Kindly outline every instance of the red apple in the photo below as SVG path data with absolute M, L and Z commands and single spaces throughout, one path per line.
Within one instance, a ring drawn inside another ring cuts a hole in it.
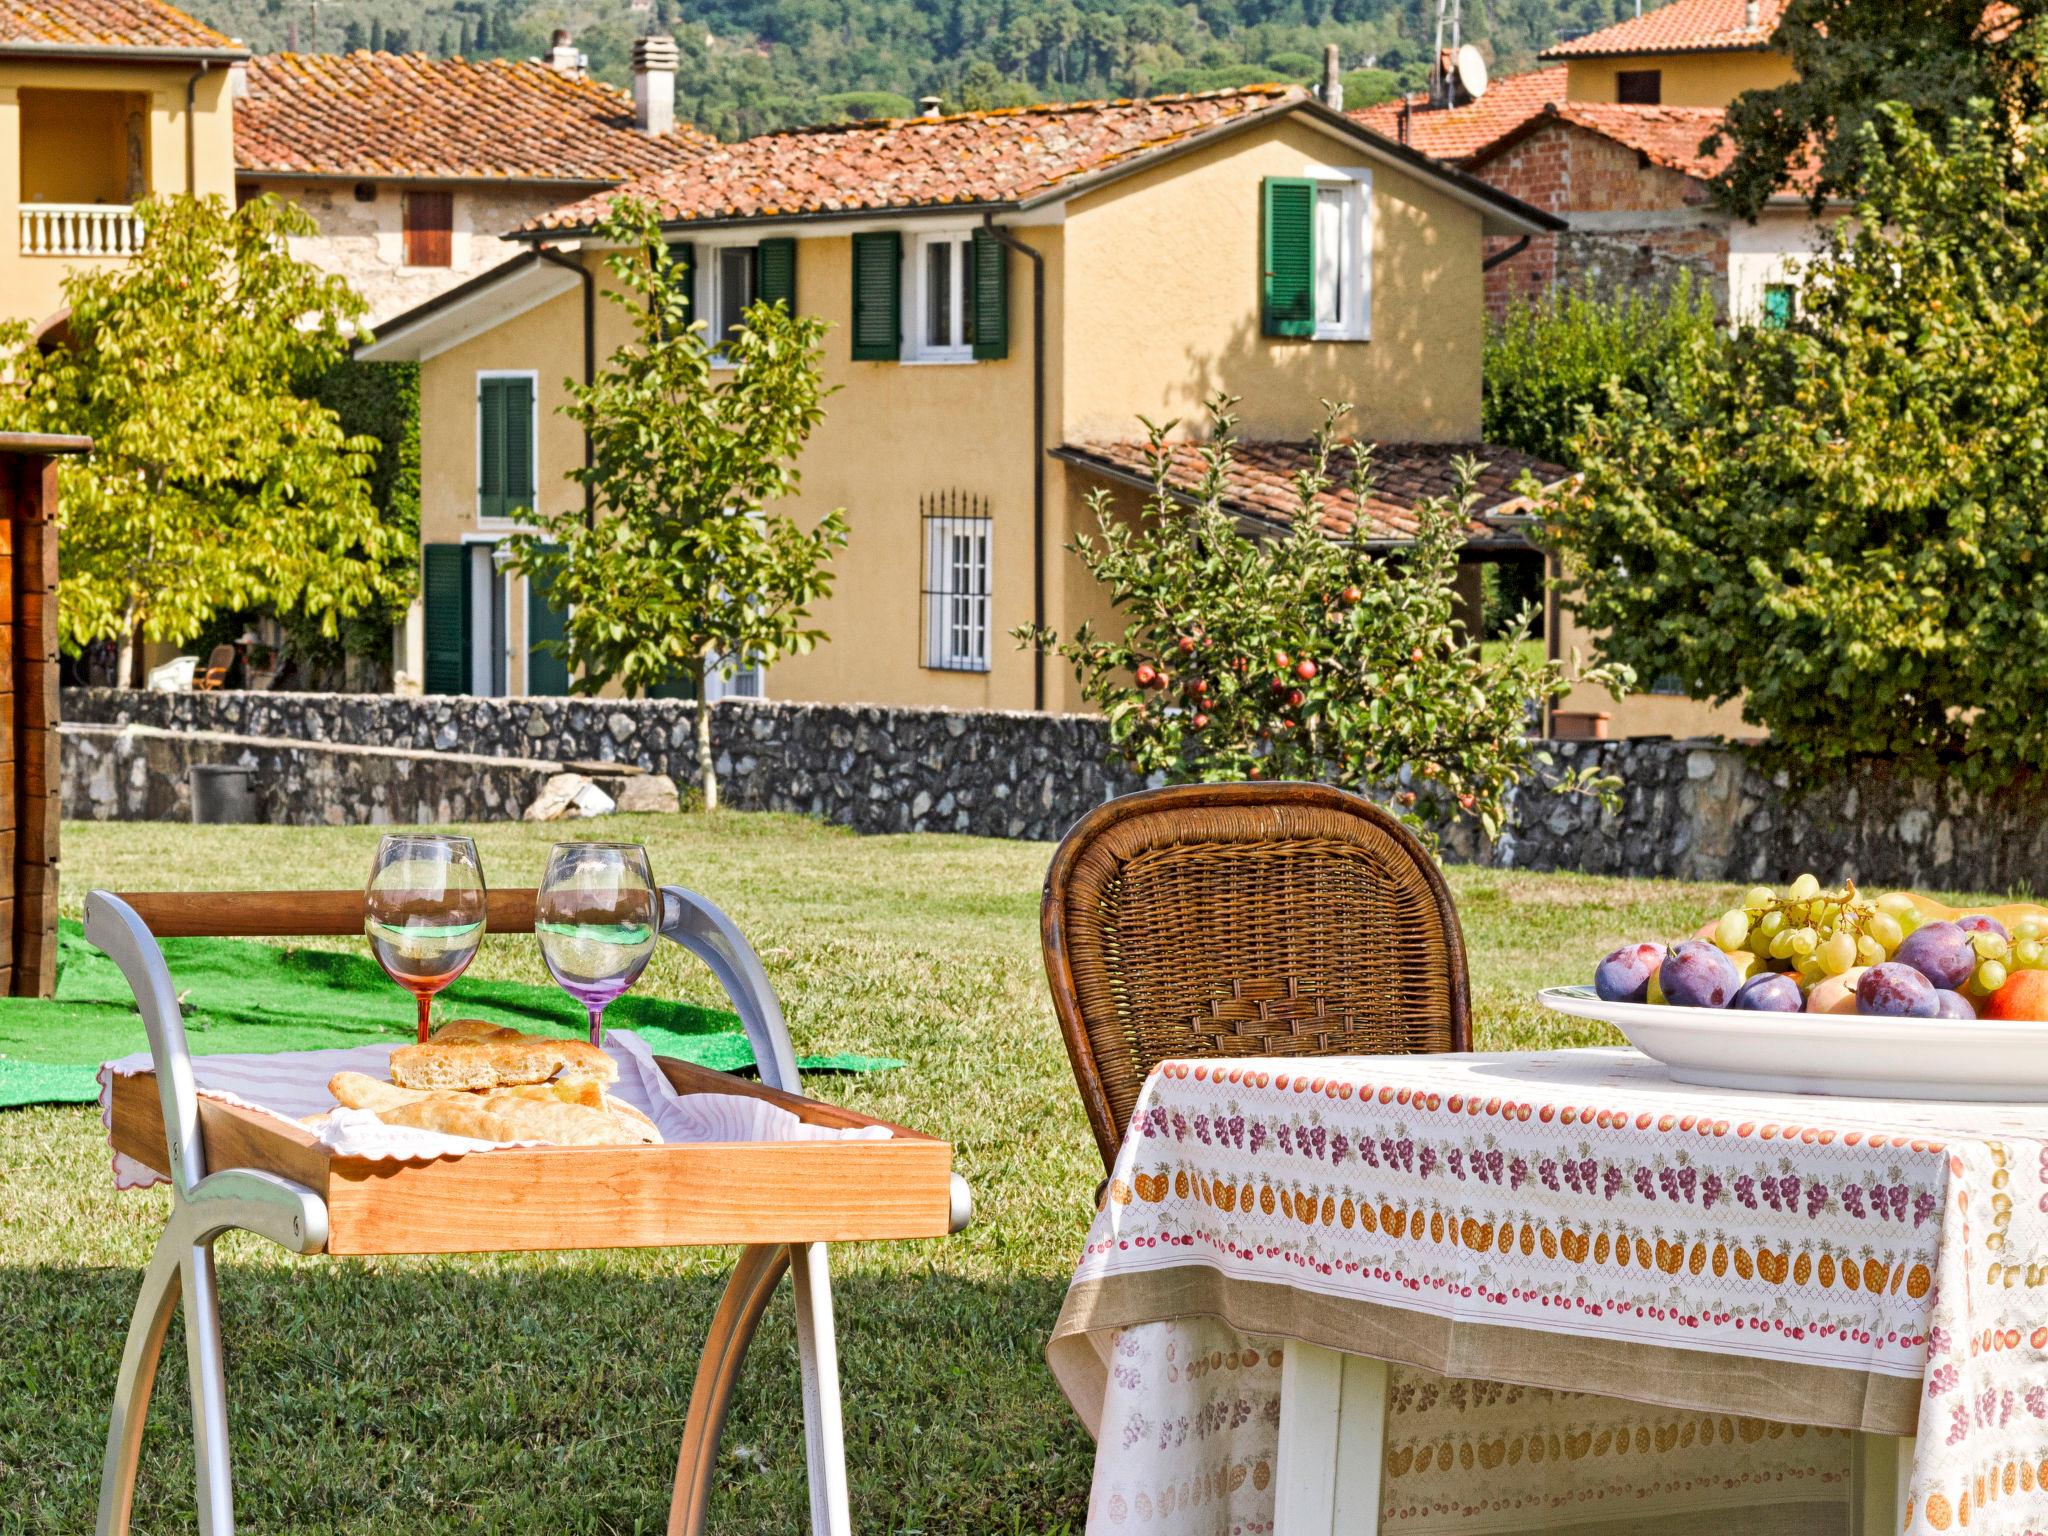
M 1295 666 L 1295 673 L 1301 680 L 1306 681 L 1314 679 L 1319 672 L 1316 663 L 1308 659 L 1303 659 Z
M 1141 687 L 1151 687 L 1160 675 L 1155 667 L 1148 663 L 1142 663 L 1136 668 L 1135 675 L 1136 679 Z

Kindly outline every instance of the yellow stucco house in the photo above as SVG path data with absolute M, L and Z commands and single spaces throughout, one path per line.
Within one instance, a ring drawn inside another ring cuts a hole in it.
M 628 188 L 654 202 L 693 270 L 695 311 L 716 334 L 755 296 L 783 299 L 830 322 L 824 372 L 837 391 L 802 460 L 801 521 L 844 506 L 853 532 L 819 619 L 831 642 L 739 684 L 778 698 L 1019 709 L 1078 708 L 1072 676 L 1008 638 L 1034 620 L 1066 632 L 1107 605 L 1066 544 L 1091 522 L 1084 497 L 1100 486 L 1134 500 L 1140 415 L 1196 422 L 1211 390 L 1240 395 L 1246 451 L 1229 497 L 1240 516 L 1275 528 L 1285 521 L 1284 472 L 1329 398 L 1356 401 L 1355 431 L 1384 445 L 1385 483 L 1365 507 L 1333 492 L 1320 511 L 1333 531 L 1396 545 L 1417 498 L 1449 485 L 1453 456 L 1474 450 L 1494 460 L 1473 554 L 1524 552 L 1510 483 L 1525 461 L 1479 449 L 1483 240 L 1554 230 L 1557 220 L 1322 106 L 1299 88 L 1268 87 L 1139 101 L 1050 106 L 800 130 L 721 147 Z M 595 196 L 535 222 L 528 253 L 387 322 L 361 357 L 421 364 L 423 599 L 397 641 L 397 667 L 436 692 L 515 694 L 565 691 L 567 675 L 533 644 L 560 621 L 491 557 L 531 505 L 553 512 L 582 505 L 566 472 L 584 462 L 579 430 L 560 413 L 566 384 L 626 339 L 625 318 L 596 291 L 608 278 L 589 231 L 607 199 Z
M 0 0 L 0 318 L 39 324 L 62 306 L 62 278 L 75 267 L 120 264 L 135 248 L 141 234 L 131 209 L 143 196 L 193 193 L 233 199 L 235 185 L 232 75 L 248 50 L 159 0 L 66 0 L 61 6 Z

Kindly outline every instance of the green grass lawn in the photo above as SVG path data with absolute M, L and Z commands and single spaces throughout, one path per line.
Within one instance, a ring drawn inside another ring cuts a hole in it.
M 1045 992 L 1037 941 L 1038 895 L 1049 846 L 932 835 L 864 838 L 790 817 L 621 817 L 604 834 L 645 838 L 659 879 L 699 888 L 733 913 L 764 956 L 801 1052 L 849 1050 L 905 1058 L 907 1069 L 867 1079 L 816 1079 L 813 1092 L 950 1139 L 978 1203 L 974 1226 L 953 1239 L 834 1250 L 854 1522 L 863 1532 L 1078 1532 L 1093 1451 L 1045 1370 L 1042 1350 L 1087 1225 L 1099 1170 Z M 220 1244 L 239 1526 L 249 1532 L 660 1532 L 697 1344 L 732 1255 L 716 1250 L 303 1262 L 234 1234 Z M 135 1283 L 167 1204 L 163 1190 L 115 1195 L 96 1112 L 51 1108 L 0 1112 L 0 1532 L 90 1530 L 110 1392 Z M 1465 869 L 1450 872 L 1471 952 L 1482 1049 L 1595 1043 L 1603 1032 L 1534 1007 L 1537 985 L 1588 977 L 1595 957 L 1628 938 L 1672 935 L 1726 904 L 1722 888 Z M 74 824 L 64 828 L 64 910 L 77 916 L 86 889 L 359 885 L 376 838 L 369 830 Z M 713 1531 L 783 1536 L 803 1528 L 807 1508 L 788 1288 L 757 1340 L 726 1434 Z M 181 1347 L 174 1328 L 149 1425 L 136 1530 L 190 1529 L 193 1514 Z M 536 881 L 553 834 L 516 825 L 474 829 L 493 883 Z M 671 949 L 642 984 L 707 1003 L 723 1002 L 709 976 Z M 530 938 L 488 939 L 478 975 L 546 980 Z

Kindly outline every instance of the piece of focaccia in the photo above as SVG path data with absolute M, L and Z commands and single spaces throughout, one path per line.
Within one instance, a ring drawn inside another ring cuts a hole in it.
M 564 1146 L 656 1144 L 661 1139 L 646 1117 L 610 1101 L 599 1107 L 567 1101 L 543 1088 L 524 1087 L 483 1093 L 461 1092 L 433 1093 L 375 1112 L 387 1124 L 409 1126 L 445 1134 L 499 1142 L 532 1141 Z
M 609 1055 L 583 1041 L 536 1036 L 472 1020 L 456 1020 L 445 1026 L 427 1044 L 401 1046 L 393 1051 L 389 1062 L 393 1081 L 400 1087 L 426 1091 L 481 1090 L 543 1083 L 558 1075 L 565 1080 L 590 1080 L 602 1084 L 617 1081 L 618 1068 Z

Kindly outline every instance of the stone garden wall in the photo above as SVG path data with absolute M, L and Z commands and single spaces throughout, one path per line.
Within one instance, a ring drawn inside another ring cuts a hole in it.
M 64 694 L 66 815 L 154 818 L 188 814 L 178 781 L 191 761 L 235 761 L 227 742 L 198 737 L 181 748 L 144 732 L 80 731 L 80 724 L 263 739 L 276 819 L 354 823 L 386 818 L 440 820 L 517 816 L 538 776 L 566 766 L 601 777 L 603 764 L 629 765 L 694 784 L 693 705 L 683 701 L 504 700 L 308 694 L 162 694 L 82 688 Z M 1524 868 L 1731 881 L 1786 879 L 1804 869 L 1874 884 L 1985 890 L 2048 890 L 2048 788 L 2030 782 L 1992 796 L 1972 796 L 1950 785 L 1895 779 L 1881 763 L 1858 768 L 1830 786 L 1802 796 L 1715 741 L 1552 742 L 1561 767 L 1595 761 L 1626 783 L 1620 815 L 1523 786 L 1509 834 L 1489 848 L 1470 825 L 1444 829 L 1451 857 Z M 1142 787 L 1128 775 L 1105 770 L 1102 724 L 1093 717 L 730 701 L 715 706 L 713 732 L 724 799 L 734 807 L 808 813 L 865 832 L 944 831 L 1050 841 L 1105 797 Z
M 734 701 L 715 705 L 712 730 L 723 801 L 734 808 L 808 813 L 864 832 L 949 831 L 1025 839 L 1056 839 L 1086 808 L 1139 784 L 1105 769 L 1100 722 L 1091 717 Z M 409 755 L 405 782 L 420 804 L 469 804 L 480 791 L 467 786 L 475 759 L 521 758 L 534 768 L 569 768 L 601 775 L 601 764 L 629 765 L 672 777 L 686 792 L 696 782 L 693 703 L 669 700 L 494 699 L 330 694 L 152 693 L 109 689 L 73 689 L 62 698 L 67 725 L 124 726 L 392 750 Z M 334 772 L 314 783 L 316 752 L 284 753 L 278 763 L 294 788 L 280 798 L 295 821 L 355 824 L 373 819 L 368 804 L 349 795 L 346 775 Z M 90 787 L 71 761 L 89 749 L 66 740 L 66 815 L 92 816 Z M 132 766 L 143 753 L 130 752 L 126 771 L 165 778 L 184 772 L 167 747 L 155 746 L 161 766 Z M 162 804 L 175 792 L 167 782 L 127 796 L 137 807 Z M 105 816 L 165 813 L 114 807 Z M 201 755 L 197 761 L 243 761 L 238 757 Z M 436 768 L 436 755 L 466 754 Z

